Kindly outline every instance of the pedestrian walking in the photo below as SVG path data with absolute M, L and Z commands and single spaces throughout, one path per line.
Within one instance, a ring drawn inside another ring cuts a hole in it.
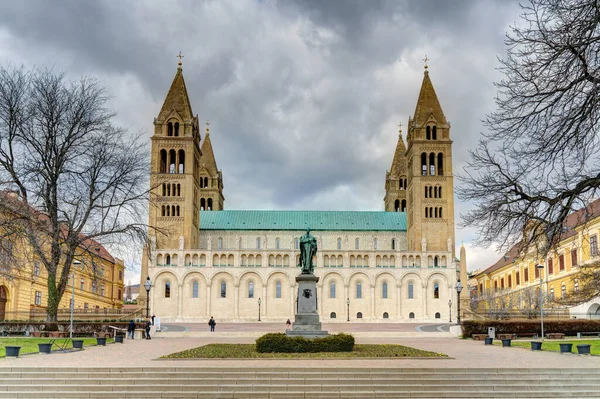
M 210 327 L 210 331 L 213 332 L 215 331 L 216 322 L 213 317 L 212 315 L 208 323 L 208 324 Z
M 150 335 L 151 323 L 149 319 L 146 323 L 145 327 L 146 339 L 149 340 L 151 339 Z
M 287 319 L 286 324 L 286 330 L 290 330 L 291 326 L 291 323 L 290 319 Z
M 136 326 L 134 320 L 131 320 L 128 326 L 127 332 L 128 334 L 128 338 L 133 339 L 134 339 L 134 335 Z

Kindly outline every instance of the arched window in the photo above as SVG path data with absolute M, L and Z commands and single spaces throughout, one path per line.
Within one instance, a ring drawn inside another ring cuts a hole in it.
M 434 153 L 430 153 L 429 156 L 429 162 L 430 176 L 434 176 L 436 174 L 435 171 L 435 155 Z
M 192 298 L 198 298 L 198 281 L 194 281 L 192 285 Z
M 177 121 L 174 125 L 174 136 L 179 136 L 179 124 Z
M 257 237 L 256 242 L 256 247 L 257 249 L 261 249 L 261 238 L 259 237 Z
M 356 285 L 356 297 L 357 299 L 361 299 L 362 297 L 362 284 L 361 282 L 357 282 Z
M 439 285 L 436 281 L 436 283 L 434 283 L 433 294 L 433 298 L 435 299 L 439 299 Z
M 422 153 L 421 156 L 421 165 L 422 175 L 425 176 L 427 175 L 427 155 L 426 153 Z
M 566 298 L 567 291 L 566 290 L 566 285 L 564 284 L 562 284 L 561 289 L 561 296 L 563 299 Z
M 178 204 L 176 208 L 177 214 L 177 216 L 180 216 L 180 207 Z
M 402 200 L 401 204 L 401 208 L 402 212 L 406 212 L 406 200 Z
M 438 267 L 438 256 L 435 256 L 434 259 L 434 267 Z
M 160 173 L 166 173 L 167 171 L 167 151 L 163 149 L 160 152 L 160 163 L 159 167 Z
M 172 122 L 169 122 L 167 128 L 167 135 L 169 136 L 173 136 L 173 126 Z
M 169 172 L 167 172 L 171 174 L 176 173 L 176 151 L 173 149 L 169 151 Z
M 435 313 L 435 318 L 438 319 L 442 318 L 441 317 L 440 313 L 438 312 Z
M 438 153 L 438 165 L 437 163 L 438 171 L 438 175 L 442 176 L 443 174 L 443 155 L 442 153 Z
M 343 239 L 339 238 L 337 240 L 337 249 L 340 250 L 342 249 L 342 240 Z
M 279 281 L 276 282 L 275 292 L 275 296 L 276 298 L 280 298 L 282 297 L 281 288 L 281 282 Z
M 432 186 L 428 186 L 429 198 L 432 198 L 433 197 L 432 193 L 433 194 L 432 192 L 433 188 Z
M 359 238 L 356 238 L 355 241 L 355 249 L 358 250 L 359 248 Z
M 425 186 L 424 188 L 424 192 L 425 198 L 428 198 L 429 193 L 428 186 Z
M 213 210 L 213 202 L 212 198 L 209 198 L 207 201 L 207 210 Z
M 336 299 L 336 286 L 335 282 L 331 282 L 330 285 L 330 298 L 334 299 L 335 297 Z
M 250 281 L 248 284 L 248 298 L 254 298 L 254 282 Z
M 177 184 L 177 196 L 181 196 L 181 185 L 179 184 Z
M 387 282 L 383 282 L 382 287 L 382 297 L 383 299 L 387 299 L 388 297 L 388 286 Z
M 438 189 L 438 198 L 442 198 L 442 188 L 441 185 Z
M 184 173 L 185 163 L 185 151 L 183 150 L 179 150 L 179 154 L 178 152 L 179 158 L 178 173 Z
M 205 210 L 206 206 L 206 202 L 204 198 L 202 198 L 200 202 L 200 208 L 201 210 Z
M 171 263 L 171 259 L 170 255 L 166 255 L 165 262 L 165 263 L 168 267 Z
M 378 246 L 378 242 L 377 238 L 374 238 L 373 243 L 373 247 L 375 250 L 379 248 L 377 248 Z
M 356 318 L 358 319 L 362 319 L 363 317 L 363 316 L 362 312 L 358 312 Z
M 442 209 L 440 206 L 439 211 L 439 217 L 442 218 Z
M 389 317 L 389 316 L 388 312 L 384 312 L 383 314 L 383 318 L 386 319 L 390 318 Z
M 408 299 L 414 299 L 414 286 L 412 282 L 409 282 L 408 285 Z
M 227 285 L 225 281 L 222 281 L 221 284 L 221 288 L 220 297 L 222 298 L 226 298 L 227 292 Z
M 435 211 L 435 218 L 438 218 L 438 208 L 436 207 L 434 211 Z
M 399 189 L 402 190 L 405 188 L 403 182 L 404 184 L 404 181 L 401 177 L 399 180 Z
M 163 217 L 166 216 L 166 212 L 165 205 L 162 205 L 162 209 L 161 207 L 162 211 L 161 214 Z
M 167 185 L 163 183 L 162 186 L 162 196 L 166 196 L 166 187 Z
M 165 284 L 165 288 L 164 297 L 166 298 L 170 298 L 171 296 L 171 290 L 170 283 L 168 280 Z
M 276 249 L 280 249 L 280 238 L 276 238 L 275 243 Z
M 425 209 L 425 217 L 428 218 L 429 218 L 429 209 L 427 206 Z
M 222 249 L 223 247 L 223 240 L 220 236 L 218 239 L 218 249 Z
M 200 188 L 204 188 L 204 179 L 201 177 L 199 181 L 200 185 Z
M 427 140 L 431 140 L 431 128 L 432 127 L 428 126 L 426 128 L 426 138 Z
M 396 249 L 396 244 L 395 246 L 396 242 L 395 239 L 392 239 L 391 242 L 391 249 L 394 250 Z
M 415 317 L 415 314 L 412 312 L 409 313 L 409 318 L 412 319 L 416 318 Z
M 333 319 L 337 318 L 336 317 L 336 313 L 335 312 L 331 312 L 330 314 L 330 318 Z
M 209 182 L 208 177 L 204 177 L 204 186 L 205 188 L 209 187 L 208 182 Z
M 396 199 L 398 200 L 395 200 L 394 205 L 394 210 L 395 212 L 399 212 L 400 210 L 400 200 Z
M 436 126 L 433 126 L 432 129 L 432 138 L 433 140 L 437 140 L 437 130 Z

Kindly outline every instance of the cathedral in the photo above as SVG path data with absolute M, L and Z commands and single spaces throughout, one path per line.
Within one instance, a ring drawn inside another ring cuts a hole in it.
M 314 260 L 316 266 L 318 311 L 323 322 L 446 322 L 456 310 L 456 283 L 459 277 L 466 285 L 466 266 L 463 246 L 460 263 L 454 255 L 454 201 L 450 125 L 443 113 L 426 66 L 414 113 L 408 122 L 406 144 L 400 130 L 390 170 L 385 175 L 384 211 L 311 211 L 225 210 L 224 177 L 217 164 L 207 125 L 202 138 L 198 116 L 193 114 L 180 63 L 159 115 L 154 120 L 154 131 L 152 136 L 151 191 L 149 214 L 150 238 L 142 260 L 141 287 L 148 277 L 153 285 L 149 295 L 150 313 L 168 322 L 204 322 L 213 315 L 219 322 L 283 322 L 294 317 L 296 298 L 296 277 L 299 273 L 299 239 L 308 226 L 317 239 L 318 251 Z M 146 295 L 142 294 L 140 300 L 145 308 Z

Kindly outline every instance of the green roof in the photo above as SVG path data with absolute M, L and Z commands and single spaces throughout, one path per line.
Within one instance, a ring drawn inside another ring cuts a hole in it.
M 320 231 L 407 231 L 406 214 L 402 212 L 395 212 L 343 211 L 271 211 L 249 210 L 225 210 L 221 211 L 200 211 L 200 230 L 304 230 L 309 226 L 311 230 Z

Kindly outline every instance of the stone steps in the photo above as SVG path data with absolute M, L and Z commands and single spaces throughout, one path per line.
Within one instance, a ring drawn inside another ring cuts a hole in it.
M 138 399 L 161 398 L 294 399 L 305 398 L 317 399 L 384 398 L 600 398 L 600 381 L 597 376 L 600 369 L 470 369 L 320 368 L 270 368 L 266 367 L 246 368 L 158 367 L 138 368 L 34 368 L 14 367 L 0 369 L 0 398 L 20 398 L 37 399 L 60 398 L 87 398 Z

